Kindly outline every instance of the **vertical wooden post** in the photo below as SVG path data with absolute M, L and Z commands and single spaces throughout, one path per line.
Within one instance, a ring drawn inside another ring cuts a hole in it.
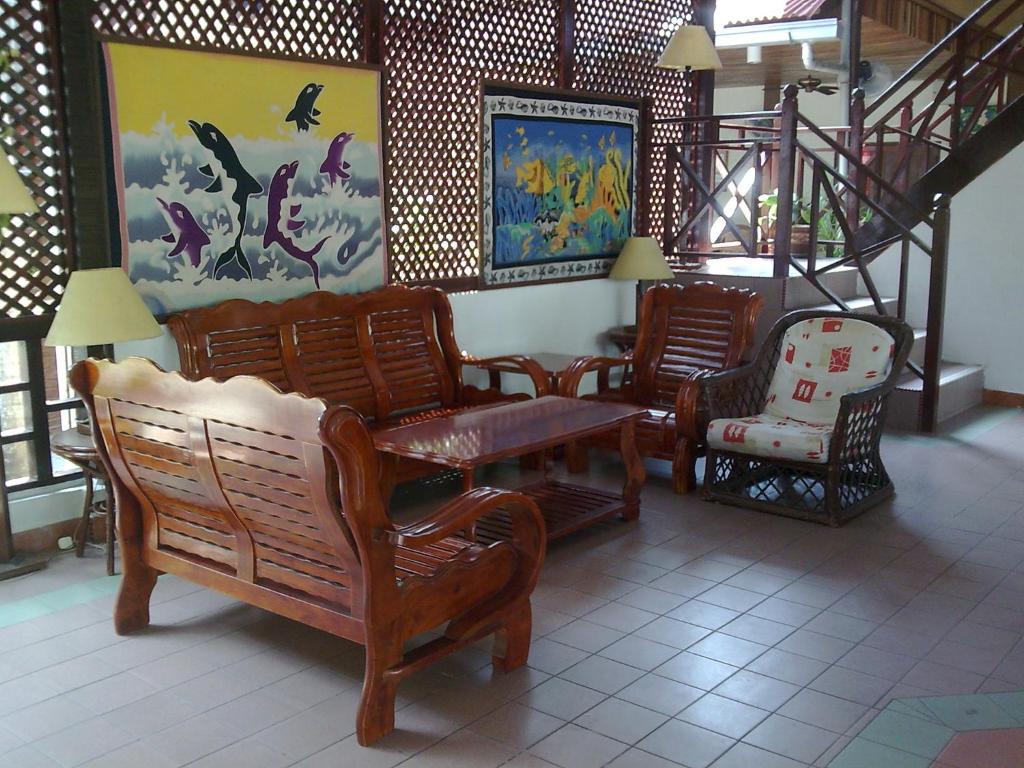
M 909 237 L 904 236 L 901 245 L 900 268 L 898 282 L 897 307 L 897 317 L 902 320 L 906 320 L 908 300 L 908 285 L 910 262 L 910 251 L 911 241 Z
M 557 83 L 559 88 L 568 89 L 572 88 L 575 65 L 575 12 L 576 0 L 561 0 L 559 14 L 557 46 Z
M 864 127 L 864 91 L 857 87 L 851 95 L 850 120 L 847 147 L 856 162 L 849 166 L 847 172 L 854 187 L 847 189 L 845 212 L 848 224 L 852 232 L 856 232 L 859 227 L 861 201 L 865 193 L 866 175 L 863 171 L 862 158 Z
M 935 210 L 930 269 L 923 387 L 921 409 L 921 427 L 923 431 L 932 432 L 936 430 L 938 422 L 939 391 L 948 263 L 950 223 L 950 196 L 943 194 L 938 197 Z
M 637 182 L 639 188 L 636 192 L 635 197 L 638 202 L 637 221 L 637 234 L 647 236 L 651 234 L 650 212 L 651 206 L 651 163 L 653 156 L 653 126 L 654 102 L 653 97 L 645 96 L 641 101 L 639 133 L 638 142 L 639 150 L 639 158 L 637 164 Z M 671 190 L 666 187 L 666 203 Z
M 906 192 L 909 186 L 910 170 L 913 160 L 912 154 L 914 149 L 910 133 L 912 126 L 912 108 L 909 104 L 903 106 L 900 112 L 900 125 L 901 133 L 899 139 L 899 162 L 903 164 L 903 168 L 893 181 L 893 186 L 901 192 Z
M 792 83 L 785 87 L 782 109 L 778 171 L 779 175 L 778 200 L 774 250 L 773 277 L 782 278 L 789 276 L 793 210 L 793 199 L 795 188 L 795 168 L 797 157 L 797 116 L 798 104 L 797 99 L 798 87 Z
M 68 149 L 69 180 L 73 193 L 70 197 L 72 226 L 73 267 L 85 268 L 106 267 L 118 262 L 121 251 L 119 228 L 111 224 L 103 118 L 103 107 L 101 95 L 101 75 L 91 16 L 94 3 L 89 0 L 63 0 L 53 3 L 60 56 L 60 72 L 63 88 L 65 145 Z
M 697 171 L 707 188 L 713 190 L 715 186 L 714 144 L 720 139 L 720 129 L 718 121 L 709 120 L 699 125 L 703 130 L 703 135 L 695 124 L 695 140 L 706 142 L 705 146 L 697 149 Z M 689 76 L 696 77 L 697 96 L 696 101 L 697 116 L 710 116 L 714 114 L 715 71 L 705 70 Z M 715 40 L 714 18 L 717 0 L 700 0 L 695 11 L 695 23 L 705 26 L 712 41 Z M 709 253 L 711 249 L 711 228 L 714 217 L 709 211 L 696 226 L 695 236 L 697 249 L 703 253 Z
M 674 251 L 673 240 L 675 235 L 676 219 L 676 208 L 675 203 L 677 194 L 684 196 L 685 192 L 684 185 L 677 183 L 677 156 L 678 150 L 675 145 L 666 146 L 664 186 L 665 190 L 665 199 L 663 208 L 662 235 L 663 254 L 668 262 L 672 264 Z M 685 204 L 680 207 L 680 210 L 686 211 Z
M 363 0 L 363 57 L 367 63 L 377 65 L 383 64 L 384 11 L 384 5 L 383 0 Z
M 862 0 L 849 0 L 849 18 L 842 19 L 847 28 L 847 38 L 848 48 L 846 52 L 848 60 L 848 77 L 849 87 L 853 90 L 859 89 L 860 79 L 861 42 L 862 20 Z M 851 116 L 851 125 L 853 120 Z

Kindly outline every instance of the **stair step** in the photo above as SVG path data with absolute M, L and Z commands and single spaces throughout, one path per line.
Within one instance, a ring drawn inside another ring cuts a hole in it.
M 909 358 L 913 362 L 920 366 L 924 366 L 925 349 L 927 334 L 927 330 L 920 328 L 913 328 L 914 337 L 914 341 Z
M 943 362 L 940 371 L 938 414 L 940 423 L 961 413 L 981 403 L 984 383 L 984 369 L 980 366 Z M 901 378 L 891 396 L 887 426 L 891 428 L 913 431 L 919 429 L 921 400 L 923 392 L 923 381 L 908 370 Z
M 872 298 L 869 296 L 858 295 L 844 299 L 851 312 L 862 314 L 878 314 Z M 897 303 L 897 298 L 881 297 L 883 306 L 886 310 L 887 314 L 894 315 L 896 311 Z M 801 307 L 800 309 L 823 311 L 835 311 L 839 309 L 834 303 L 824 303 L 806 307 Z

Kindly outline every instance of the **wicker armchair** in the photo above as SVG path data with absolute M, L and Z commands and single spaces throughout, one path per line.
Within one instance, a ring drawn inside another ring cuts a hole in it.
M 706 461 L 703 495 L 708 499 L 836 526 L 891 496 L 894 486 L 881 460 L 879 447 L 889 396 L 903 370 L 913 343 L 913 331 L 901 319 L 837 312 L 803 311 L 789 314 L 778 321 L 753 363 L 734 370 L 700 377 L 680 393 L 681 414 L 705 413 Z
M 702 448 L 696 423 L 683 423 L 678 416 L 678 400 L 681 389 L 695 374 L 736 368 L 751 341 L 765 299 L 749 290 L 723 287 L 710 282 L 701 282 L 690 285 L 659 285 L 648 289 L 642 300 L 635 351 L 620 358 L 582 357 L 573 363 L 562 378 L 559 394 L 564 396 L 633 403 L 647 408 L 648 412 L 637 425 L 638 449 L 643 456 L 672 461 L 673 490 L 677 493 L 687 493 L 695 485 L 694 464 Z M 584 471 L 587 462 L 586 447 L 595 447 L 605 450 L 618 450 L 618 437 L 613 433 L 584 443 L 567 445 L 567 463 L 570 471 Z M 631 365 L 634 369 L 633 378 L 617 387 L 609 386 L 609 370 L 618 367 L 626 369 Z M 589 371 L 597 374 L 597 393 L 584 395 L 579 394 L 581 380 Z

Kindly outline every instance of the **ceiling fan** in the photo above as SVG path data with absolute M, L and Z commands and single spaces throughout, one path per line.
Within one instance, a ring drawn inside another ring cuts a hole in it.
M 817 92 L 826 95 L 832 95 L 838 92 L 837 86 L 823 85 L 822 80 L 809 74 L 798 80 L 797 84 L 807 93 Z

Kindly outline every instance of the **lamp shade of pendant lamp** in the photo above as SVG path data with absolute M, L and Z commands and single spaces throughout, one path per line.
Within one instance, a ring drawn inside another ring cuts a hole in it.
M 656 65 L 662 68 L 687 71 L 710 70 L 721 70 L 723 66 L 716 49 L 705 27 L 698 25 L 683 25 L 674 33 Z

